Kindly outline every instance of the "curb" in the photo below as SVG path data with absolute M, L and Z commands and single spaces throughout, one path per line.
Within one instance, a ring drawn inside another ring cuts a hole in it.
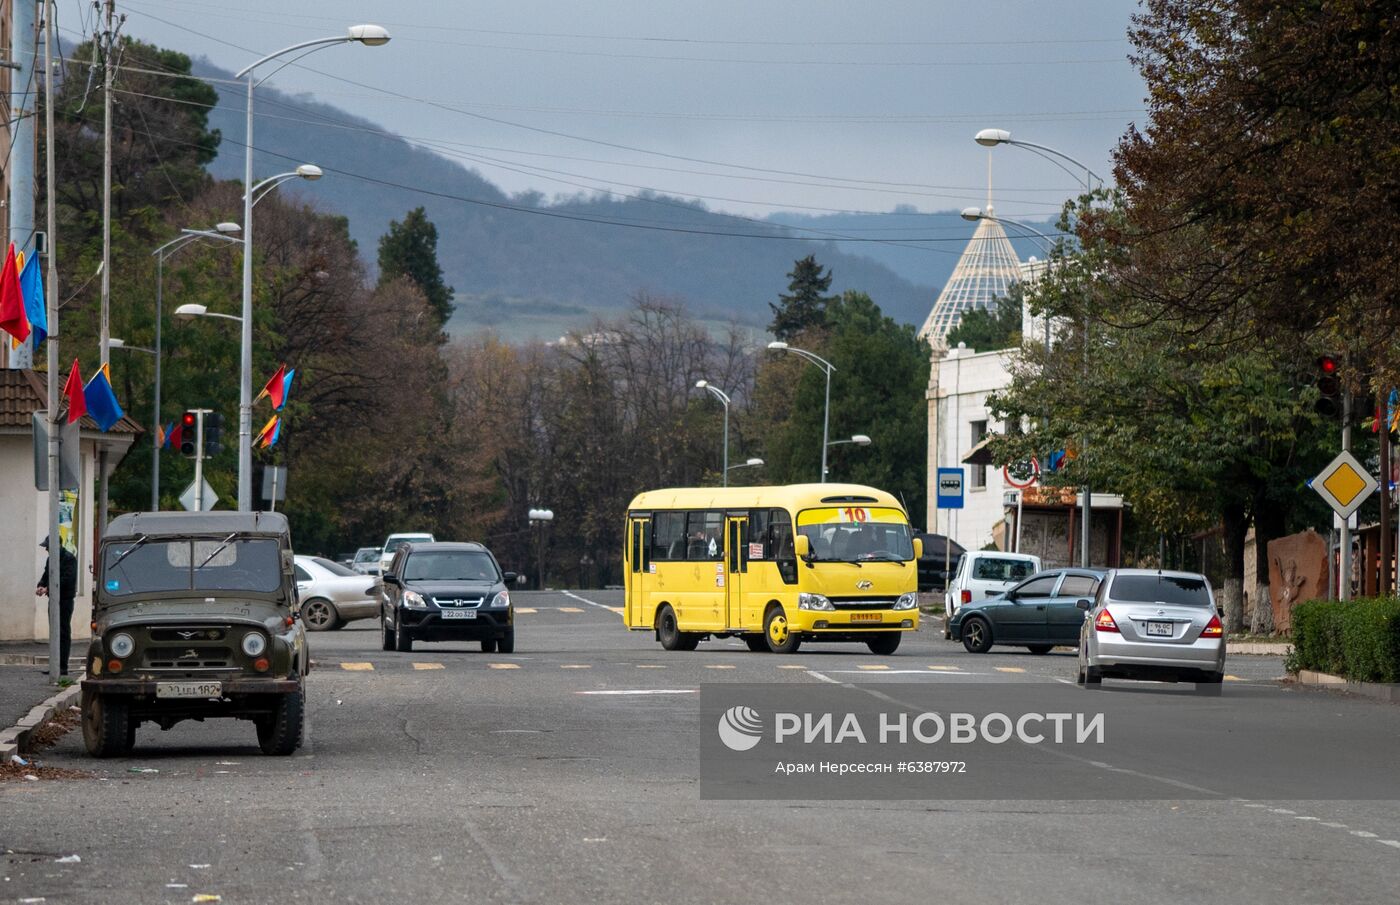
M 77 683 L 52 696 L 36 706 L 14 726 L 0 732 L 0 762 L 7 761 L 11 755 L 26 752 L 31 733 L 43 726 L 59 712 L 71 706 L 78 697 L 81 689 Z
M 1393 684 L 1353 681 L 1339 676 L 1307 670 L 1301 670 L 1292 676 L 1292 681 L 1300 685 L 1338 690 L 1388 703 L 1400 703 L 1400 685 Z
M 1289 642 L 1247 642 L 1231 643 L 1227 641 L 1227 652 L 1231 654 L 1254 655 L 1287 656 L 1292 646 Z

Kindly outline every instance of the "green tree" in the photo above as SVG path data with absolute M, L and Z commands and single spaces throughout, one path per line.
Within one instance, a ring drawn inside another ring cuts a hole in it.
M 1007 295 L 997 298 L 993 307 L 974 309 L 963 314 L 957 326 L 950 330 L 946 338 L 947 345 L 951 348 L 963 342 L 969 348 L 979 351 L 992 351 L 1019 346 L 1021 342 L 1023 292 L 1020 283 L 1012 285 Z
M 802 332 L 823 327 L 826 323 L 828 307 L 835 297 L 822 295 L 830 290 L 833 277 L 828 269 L 825 273 L 812 254 L 796 261 L 793 270 L 788 274 L 790 281 L 787 294 L 779 296 L 779 304 L 769 303 L 774 317 L 768 329 L 779 340 L 788 341 Z
M 424 207 L 418 207 L 408 212 L 403 221 L 392 221 L 387 232 L 380 239 L 378 253 L 379 283 L 381 287 L 401 277 L 406 277 L 423 293 L 437 319 L 437 327 L 443 327 L 452 315 L 454 288 L 445 284 L 437 255 L 437 227 L 427 218 Z
M 836 367 L 831 384 L 830 436 L 834 441 L 859 433 L 872 438 L 868 448 L 848 444 L 832 447 L 828 456 L 829 480 L 873 485 L 902 497 L 911 514 L 923 513 L 926 494 L 926 392 L 930 365 L 927 347 L 918 339 L 912 326 L 900 324 L 883 314 L 879 306 L 864 293 L 849 290 L 827 306 L 828 329 L 817 350 Z M 771 430 L 765 457 L 772 483 L 819 481 L 826 376 L 820 369 L 806 365 L 798 374 L 795 401 L 788 418 Z M 788 356 L 774 356 L 763 363 L 764 370 L 791 367 Z

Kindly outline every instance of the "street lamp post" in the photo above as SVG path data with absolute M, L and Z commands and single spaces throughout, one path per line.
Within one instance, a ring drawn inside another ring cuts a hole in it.
M 749 458 L 746 462 L 727 467 L 726 472 L 752 467 L 762 467 L 767 463 L 761 458 Z
M 990 128 L 979 131 L 974 139 L 979 145 L 990 147 L 1005 144 L 1021 147 L 1053 163 L 1078 180 L 1079 175 L 1065 167 L 1063 160 L 1084 171 L 1082 180 L 1086 196 L 1093 191 L 1092 180 L 1097 180 L 1101 186 L 1104 181 L 1085 164 L 1069 155 L 1049 147 L 1013 138 L 1008 130 Z M 1081 565 L 1087 569 L 1090 565 L 1091 519 L 1092 505 L 1090 485 L 1086 483 L 1082 486 L 1081 555 Z M 1089 337 L 1090 325 L 1089 309 L 1086 303 L 1084 319 L 1084 372 L 1087 381 L 1090 363 Z M 1087 456 L 1087 437 L 1081 437 L 1080 456 Z
M 159 456 L 161 447 L 159 434 L 161 387 L 161 357 L 159 349 L 160 336 L 159 313 L 156 328 L 156 349 L 126 344 L 121 338 L 108 337 L 109 350 L 127 350 L 136 351 L 152 355 L 154 359 L 154 392 L 152 443 L 152 476 L 153 486 L 151 511 L 158 511 Z
M 854 434 L 850 438 L 827 442 L 826 447 L 828 448 L 843 445 L 848 445 L 867 446 L 871 444 L 871 439 L 868 435 L 860 434 Z
M 825 483 L 827 479 L 827 452 L 829 445 L 829 421 L 831 377 L 835 369 L 834 365 L 812 352 L 793 347 L 782 341 L 773 341 L 768 344 L 767 349 L 775 351 L 785 351 L 794 353 L 823 369 L 826 379 L 823 425 L 823 436 L 821 456 L 821 469 L 820 482 Z
M 538 590 L 544 590 L 544 536 L 546 527 L 555 517 L 551 509 L 533 508 L 528 511 L 528 518 L 532 526 L 538 526 L 539 532 L 536 540 L 537 550 L 537 572 Z
M 221 222 L 212 230 L 182 230 L 181 235 L 156 248 L 152 253 L 157 259 L 157 285 L 154 334 L 154 418 L 152 434 L 152 480 L 151 511 L 159 511 L 160 473 L 160 449 L 159 426 L 161 422 L 163 293 L 163 266 L 165 259 L 186 246 L 208 238 L 236 244 L 242 241 L 229 234 L 239 231 L 239 225 L 231 222 Z
M 696 382 L 695 387 L 699 389 L 703 389 L 715 396 L 722 403 L 724 411 L 724 421 L 722 467 L 722 486 L 727 487 L 727 482 L 729 469 L 728 462 L 728 454 L 729 444 L 728 439 L 730 398 L 725 392 L 710 384 L 707 380 L 701 379 Z
M 252 505 L 252 325 L 253 321 L 252 298 L 253 206 L 254 202 L 253 167 L 254 140 L 253 105 L 255 87 L 278 70 L 260 80 L 254 78 L 254 71 L 263 64 L 290 53 L 303 50 L 310 52 L 323 46 L 355 42 L 377 47 L 390 41 L 388 30 L 376 25 L 354 25 L 343 35 L 301 42 L 260 58 L 237 73 L 235 79 L 246 79 L 246 101 L 243 239 L 243 270 L 240 371 L 239 454 L 238 511 L 251 511 Z M 321 172 L 317 169 L 314 175 L 305 178 L 318 178 Z

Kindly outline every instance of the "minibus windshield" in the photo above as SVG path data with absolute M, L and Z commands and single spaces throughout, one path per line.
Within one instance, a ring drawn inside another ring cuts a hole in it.
M 914 558 L 911 532 L 904 514 L 896 509 L 856 507 L 805 510 L 798 516 L 798 531 L 810 540 L 812 562 L 908 562 Z

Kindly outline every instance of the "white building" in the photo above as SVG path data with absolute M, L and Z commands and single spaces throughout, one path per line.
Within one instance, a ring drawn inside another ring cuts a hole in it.
M 38 597 L 34 591 L 44 567 L 45 552 L 38 547 L 48 530 L 48 494 L 36 491 L 32 423 L 33 412 L 45 409 L 46 387 L 44 376 L 31 370 L 1 369 L 0 374 L 0 641 L 49 639 L 47 598 Z M 75 653 L 84 649 L 76 642 L 89 636 L 93 584 L 92 565 L 95 538 L 97 451 L 105 447 L 110 468 L 115 468 L 142 429 L 130 418 L 124 418 L 103 434 L 89 416 L 79 422 L 81 445 L 78 489 L 65 494 L 61 520 L 64 545 L 77 556 L 79 568 L 77 594 L 72 622 Z

